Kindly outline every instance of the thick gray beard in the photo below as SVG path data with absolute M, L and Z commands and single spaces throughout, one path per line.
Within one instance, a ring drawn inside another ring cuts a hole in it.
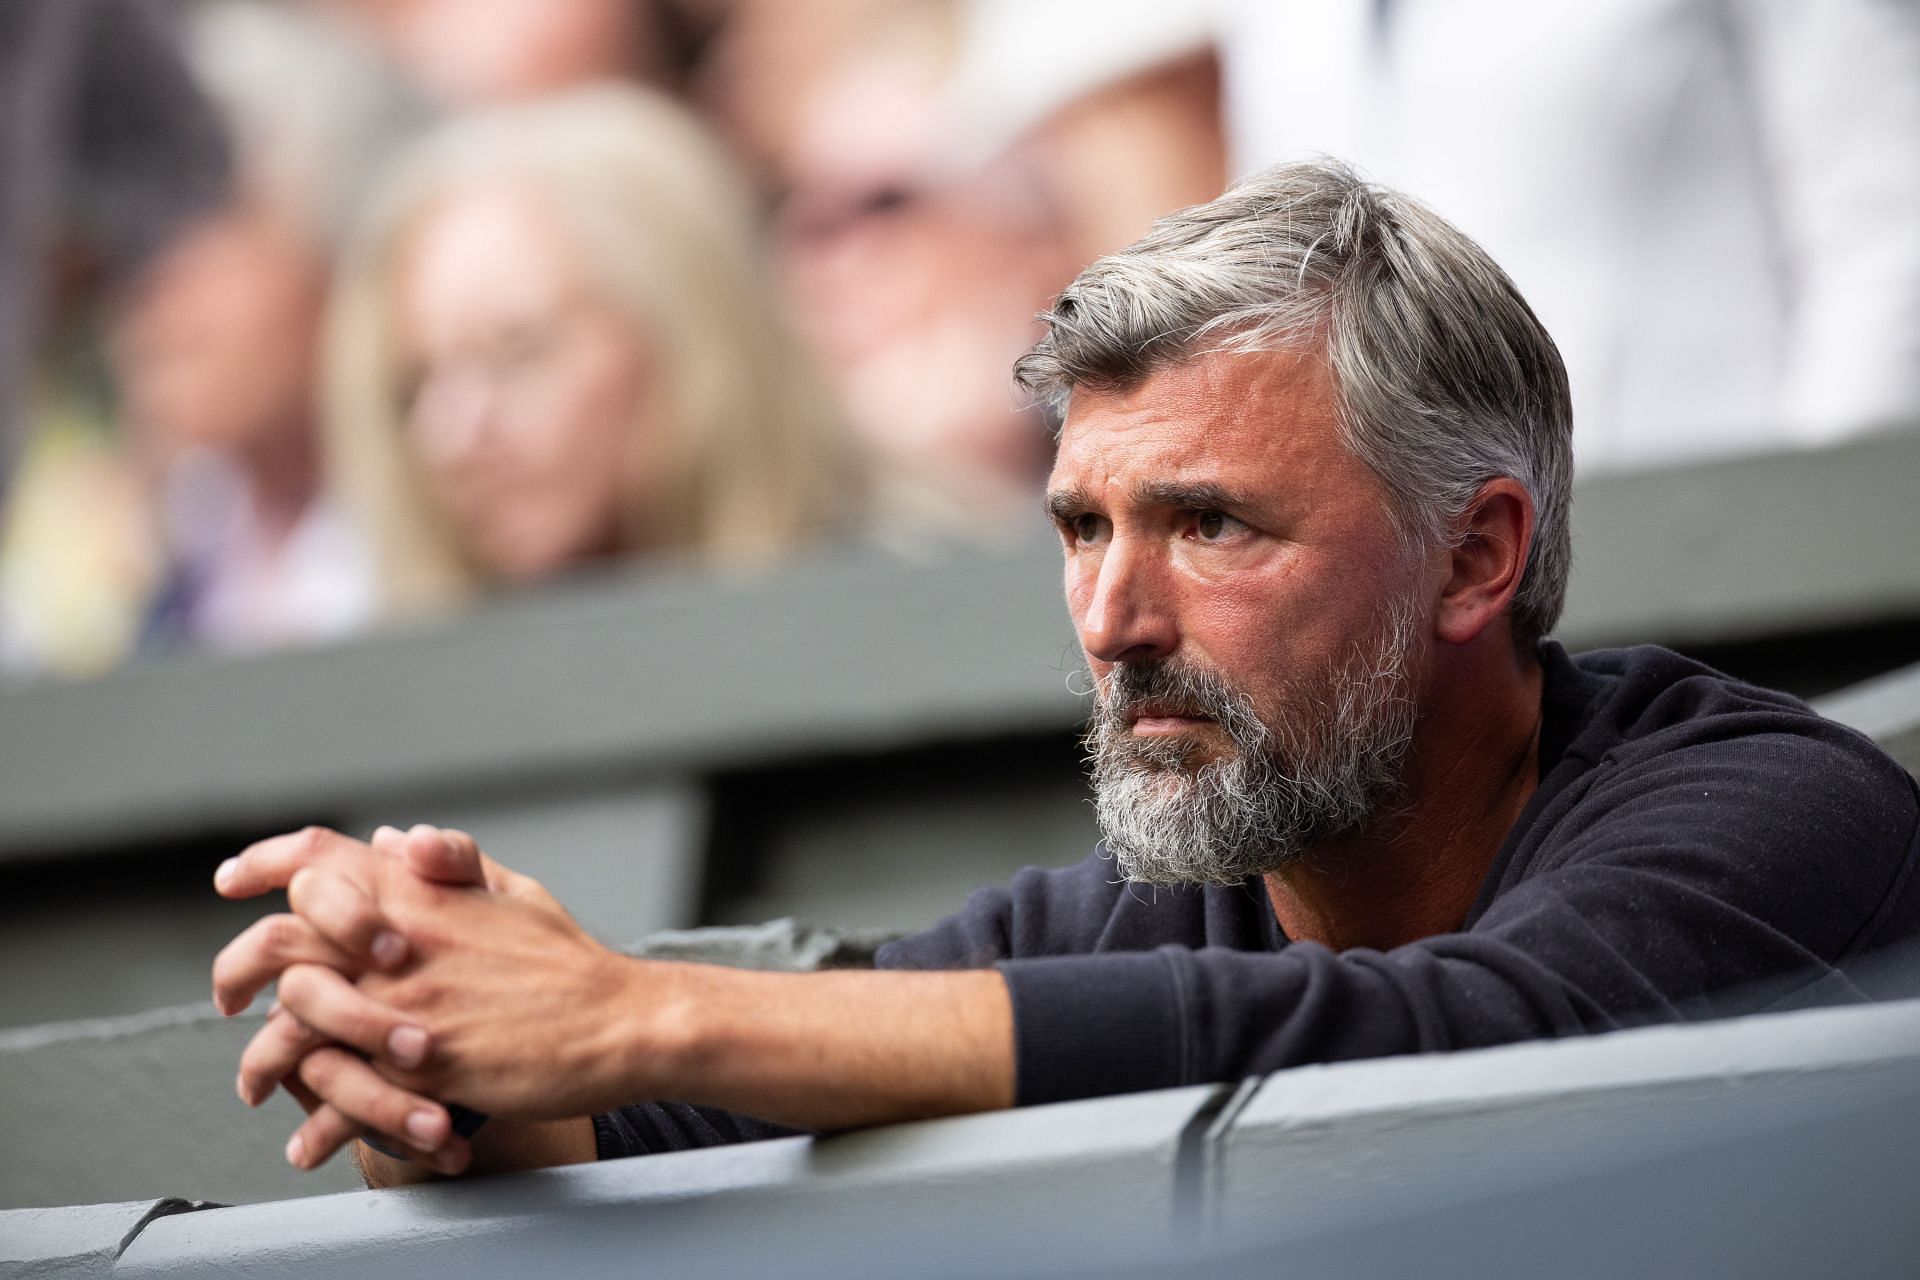
M 1251 700 L 1212 671 L 1164 663 L 1115 665 L 1086 734 L 1098 824 L 1121 872 L 1131 881 L 1155 884 L 1236 884 L 1289 867 L 1332 838 L 1359 829 L 1400 800 L 1417 715 L 1408 667 L 1416 633 L 1411 608 L 1398 602 L 1385 610 L 1375 631 L 1315 678 L 1297 685 L 1274 725 L 1257 716 Z M 1139 738 L 1132 732 L 1127 709 L 1150 701 L 1177 706 L 1214 719 L 1232 744 L 1232 754 L 1190 769 L 1192 743 L 1175 738 Z

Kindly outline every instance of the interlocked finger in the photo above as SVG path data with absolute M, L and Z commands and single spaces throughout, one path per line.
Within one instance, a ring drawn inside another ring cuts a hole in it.
M 426 879 L 446 885 L 500 887 L 491 883 L 488 864 L 471 835 L 456 829 L 434 827 L 428 824 L 417 824 L 405 833 L 402 844 L 406 860 L 415 873 Z
M 230 1015 L 244 1010 L 261 990 L 296 963 L 331 967 L 352 976 L 359 972 L 359 963 L 327 939 L 310 924 L 292 913 L 277 913 L 263 917 L 240 934 L 215 957 L 212 973 L 214 1003 L 224 1013 Z
M 353 1124 L 398 1137 L 414 1150 L 445 1157 L 446 1162 L 464 1164 L 466 1144 L 452 1134 L 450 1119 L 442 1106 L 385 1080 L 367 1062 L 331 1044 L 311 1051 L 299 1064 L 297 1077 L 325 1107 L 317 1108 L 289 1143 L 288 1160 L 298 1167 L 312 1168 L 357 1134 L 336 1123 L 327 1109 Z M 435 1158 L 434 1167 L 442 1168 L 442 1159 Z
M 316 1101 L 307 1111 L 307 1117 L 289 1141 L 285 1153 L 287 1161 L 297 1168 L 310 1169 L 323 1162 L 341 1147 L 364 1134 L 365 1128 L 329 1104 Z
M 250 1106 L 257 1106 L 271 1095 L 275 1085 L 292 1077 L 301 1059 L 325 1042 L 325 1038 L 304 1025 L 283 1009 L 276 1008 L 250 1040 L 241 1057 L 236 1085 L 240 1098 Z
M 304 1161 L 308 1150 L 329 1150 L 355 1139 L 368 1140 L 375 1136 L 364 1126 L 359 1124 L 319 1097 L 296 1077 L 289 1077 L 281 1082 L 310 1118 L 294 1136 L 299 1140 L 298 1148 L 290 1141 L 287 1150 L 288 1159 L 299 1166 Z M 438 1152 L 419 1152 L 418 1158 L 442 1168 L 460 1159 L 459 1150 L 444 1147 Z M 412 1144 L 389 1135 L 376 1135 L 384 1145 L 383 1153 L 406 1150 Z M 447 1172 L 458 1172 L 457 1168 L 448 1167 Z
M 336 1041 L 408 1070 L 419 1067 L 427 1058 L 431 1047 L 428 1033 L 393 1008 L 366 995 L 338 971 L 320 965 L 302 964 L 290 967 L 281 977 L 278 995 L 286 1011 L 324 1039 Z
M 293 874 L 287 886 L 288 900 L 295 914 L 313 926 L 323 937 L 346 954 L 364 959 L 380 970 L 392 971 L 404 963 L 408 952 L 406 940 L 389 926 L 372 893 L 354 877 L 336 869 L 318 865 L 302 867 Z
M 357 862 L 373 856 L 370 847 L 329 829 L 315 826 L 257 842 L 218 867 L 214 880 L 217 891 L 228 898 L 245 898 L 285 887 L 300 868 L 331 862 Z

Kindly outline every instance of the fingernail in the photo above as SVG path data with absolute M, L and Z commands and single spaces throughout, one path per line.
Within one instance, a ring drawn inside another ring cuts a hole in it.
M 453 1148 L 444 1148 L 433 1153 L 429 1158 L 430 1165 L 437 1171 L 450 1176 L 459 1173 L 463 1167 L 461 1158 Z
M 383 968 L 390 969 L 395 968 L 405 960 L 408 949 L 406 939 L 392 930 L 383 930 L 376 934 L 371 943 L 370 948 L 374 961 Z
M 389 1055 L 395 1062 L 404 1067 L 414 1067 L 424 1060 L 428 1047 L 428 1034 L 419 1027 L 404 1025 L 393 1028 L 387 1039 Z
M 402 835 L 398 828 L 383 823 L 373 831 L 372 841 L 376 842 L 396 838 Z
M 249 1106 L 253 1105 L 250 1089 L 244 1075 L 236 1077 L 235 1085 L 237 1094 L 241 1101 Z
M 214 882 L 217 888 L 224 890 L 230 886 L 238 871 L 239 858 L 226 859 L 216 870 L 214 877 Z
M 429 1148 L 439 1140 L 438 1117 L 432 1110 L 422 1109 L 410 1114 L 404 1123 L 408 1135 L 424 1148 Z
M 285 1152 L 287 1162 L 297 1168 L 305 1168 L 306 1152 L 304 1142 L 300 1135 L 296 1134 L 288 1140 Z

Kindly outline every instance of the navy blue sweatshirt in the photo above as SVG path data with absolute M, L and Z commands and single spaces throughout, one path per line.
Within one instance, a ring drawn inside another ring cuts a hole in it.
M 1287 941 L 1257 878 L 1239 886 L 1168 889 L 1124 885 L 1102 848 L 1072 868 L 1022 871 L 1008 886 L 978 891 L 957 915 L 879 951 L 879 967 L 907 969 L 1000 968 L 1011 992 L 1020 1105 L 1237 1078 L 1306 1063 L 1453 1049 L 1889 994 L 1877 990 L 1872 953 L 1920 933 L 1920 795 L 1913 777 L 1861 735 L 1820 718 L 1790 696 L 1757 689 L 1654 646 L 1571 657 L 1551 642 L 1541 645 L 1544 680 L 1538 787 L 1507 837 L 1460 929 L 1383 952 Z M 647 1103 L 595 1118 L 601 1157 L 770 1137 L 792 1131 L 710 1108 Z

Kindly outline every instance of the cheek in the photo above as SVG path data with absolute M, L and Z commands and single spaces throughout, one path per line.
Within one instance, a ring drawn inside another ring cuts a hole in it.
M 1244 673 L 1268 661 L 1281 637 L 1291 630 L 1282 611 L 1264 598 L 1240 592 L 1216 590 L 1192 595 L 1182 616 L 1182 642 L 1209 663 L 1230 674 Z
M 1289 683 L 1301 671 L 1319 669 L 1326 650 L 1337 645 L 1344 602 L 1327 598 L 1331 586 L 1317 580 L 1297 554 L 1257 572 L 1225 576 L 1185 592 L 1182 620 L 1183 644 L 1193 657 L 1216 670 L 1263 706 L 1273 699 L 1277 687 Z
M 512 444 L 496 457 L 497 481 L 511 511 L 515 556 L 529 562 L 523 568 L 540 571 L 611 549 L 617 542 L 634 487 L 634 455 L 649 453 L 643 441 L 637 441 L 640 386 L 633 367 L 619 360 L 576 363 L 554 382 L 532 429 L 510 434 Z
M 628 494 L 644 489 L 653 469 L 648 461 L 658 453 L 657 425 L 645 411 L 645 387 L 636 362 L 616 351 L 575 369 L 549 420 L 551 429 L 542 433 L 540 459 L 527 461 L 548 476 L 552 485 L 564 493 L 578 520 L 616 520 Z
M 1266 643 L 1296 625 L 1301 615 L 1313 609 L 1299 548 L 1262 548 L 1239 560 L 1215 558 L 1203 565 L 1185 564 L 1178 576 L 1186 632 L 1196 637 L 1212 637 L 1234 645 Z
M 1071 619 L 1078 626 L 1083 620 L 1090 602 L 1097 579 L 1097 571 L 1082 559 L 1068 559 L 1063 570 L 1063 585 L 1065 598 Z
M 617 463 L 645 441 L 636 441 L 636 434 L 649 429 L 641 420 L 643 384 L 636 363 L 624 353 L 599 353 L 595 360 L 574 371 L 563 400 L 564 410 L 556 416 L 555 441 L 562 444 L 569 458 L 577 461 L 583 474 L 588 466 L 601 475 L 608 464 Z
M 455 540 L 483 564 L 493 559 L 486 546 L 498 525 L 503 504 L 491 476 L 496 469 L 483 459 L 457 456 L 451 457 L 442 452 L 412 448 L 407 451 L 424 505 L 449 524 Z

